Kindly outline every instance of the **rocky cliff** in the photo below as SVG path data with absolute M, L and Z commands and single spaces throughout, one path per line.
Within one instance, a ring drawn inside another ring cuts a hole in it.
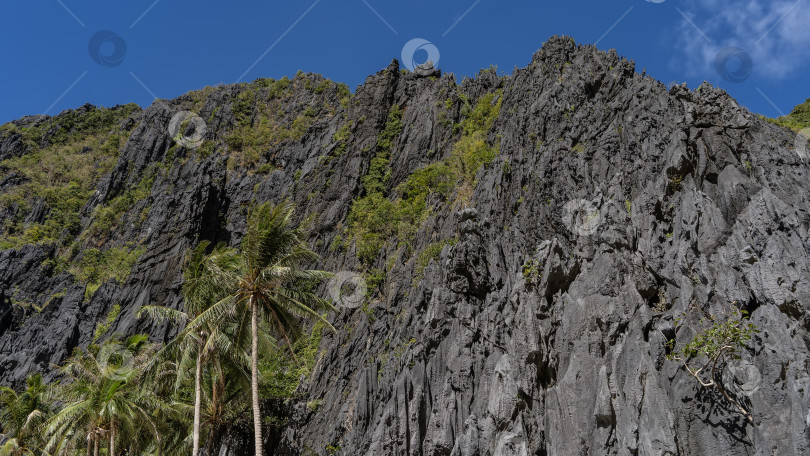
M 810 450 L 810 213 L 808 167 L 792 133 L 754 116 L 722 91 L 705 84 L 694 90 L 664 84 L 636 72 L 632 61 L 555 36 L 534 55 L 530 65 L 505 77 L 490 69 L 459 83 L 451 74 L 402 72 L 395 61 L 350 93 L 344 87 L 313 74 L 205 89 L 141 110 L 132 106 L 103 109 L 87 106 L 52 117 L 26 117 L 0 128 L 0 219 L 4 238 L 0 255 L 0 383 L 18 385 L 30 370 L 49 371 L 73 350 L 109 334 L 145 331 L 160 341 L 174 330 L 134 318 L 142 304 L 178 305 L 184 252 L 202 239 L 237 244 L 244 229 L 245 208 L 253 201 L 292 199 L 326 270 L 358 273 L 368 286 L 363 301 L 329 316 L 339 332 L 323 336 L 320 356 L 301 400 L 290 404 L 288 426 L 272 437 L 275 454 L 544 455 L 595 454 L 807 454 Z M 698 329 L 674 323 L 681 314 L 720 313 L 733 302 L 744 308 L 760 331 L 723 380 L 753 413 L 753 425 L 666 357 L 669 337 L 687 343 Z M 175 115 L 183 110 L 198 114 L 192 121 Z

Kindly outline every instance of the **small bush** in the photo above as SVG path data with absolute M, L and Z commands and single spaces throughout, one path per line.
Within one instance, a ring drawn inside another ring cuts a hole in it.
M 283 98 L 291 93 L 288 89 L 291 82 L 287 76 L 285 76 L 281 79 L 273 82 L 269 87 L 268 98 L 272 99 L 279 98 Z
M 348 142 L 350 135 L 351 124 L 348 123 L 343 126 L 334 134 L 332 139 L 336 144 L 333 154 L 335 156 L 341 156 L 346 150 L 348 146 Z
M 268 174 L 273 171 L 273 167 L 272 165 L 268 163 L 264 163 L 257 168 L 256 173 L 259 174 Z
M 254 104 L 256 99 L 256 91 L 249 89 L 238 94 L 236 99 L 232 105 L 231 110 L 238 125 L 243 126 L 250 124 L 252 120 Z
M 152 168 L 138 184 L 128 189 L 121 194 L 115 197 L 102 206 L 97 207 L 94 212 L 93 220 L 87 231 L 89 235 L 94 237 L 105 236 L 118 227 L 123 218 L 125 213 L 131 209 L 137 203 L 150 197 L 151 193 L 151 189 L 154 182 L 157 168 Z
M 526 282 L 531 285 L 537 285 L 542 278 L 543 272 L 543 264 L 540 260 L 532 258 L 525 262 L 522 268 L 522 274 Z
M 197 150 L 198 157 L 203 160 L 211 156 L 215 151 L 215 146 L 214 142 L 209 140 L 205 140 L 200 146 Z
M 146 250 L 142 247 L 131 249 L 120 247 L 103 251 L 93 248 L 85 250 L 77 264 L 71 266 L 71 271 L 77 279 L 87 284 L 85 298 L 90 299 L 96 290 L 104 283 L 114 278 L 119 284 L 123 284 L 140 257 Z
M 386 273 L 382 270 L 377 268 L 373 268 L 368 271 L 365 278 L 367 286 L 367 297 L 372 297 L 377 290 L 383 285 L 386 279 Z
M 719 391 L 723 397 L 737 409 L 749 422 L 753 423 L 751 412 L 736 398 L 727 391 L 722 381 L 722 373 L 730 360 L 739 359 L 739 353 L 746 348 L 752 336 L 761 331 L 749 320 L 746 312 L 732 307 L 731 311 L 719 316 L 710 315 L 699 322 L 710 325 L 699 333 L 688 343 L 679 349 L 674 348 L 677 342 L 673 339 L 668 341 L 669 359 L 680 363 L 685 370 L 703 387 L 711 387 Z M 675 321 L 676 327 L 680 327 L 686 315 L 682 315 Z
M 431 261 L 439 259 L 441 252 L 446 245 L 454 246 L 458 240 L 454 238 L 452 239 L 448 239 L 431 244 L 424 248 L 417 256 L 415 270 L 414 283 L 417 283 L 424 278 L 424 271 Z
M 92 343 L 94 344 L 98 342 L 99 339 L 108 332 L 110 327 L 115 321 L 120 314 L 121 311 L 120 304 L 115 304 L 110 310 L 105 317 L 104 320 L 97 323 L 94 334 Z
M 766 119 L 768 122 L 785 127 L 789 128 L 795 131 L 799 131 L 810 126 L 810 99 L 808 99 L 803 103 L 798 105 L 793 109 L 789 115 L 780 117 L 775 119 Z
M 340 105 L 344 108 L 348 108 L 352 95 L 350 90 L 348 86 L 344 83 L 340 83 L 337 87 L 337 91 Z
M 323 81 L 315 87 L 314 92 L 316 94 L 322 94 L 324 91 L 328 89 L 330 85 L 330 81 Z

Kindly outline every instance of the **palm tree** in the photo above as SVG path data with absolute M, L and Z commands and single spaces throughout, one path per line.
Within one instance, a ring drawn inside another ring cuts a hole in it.
M 116 455 L 116 443 L 120 435 L 137 436 L 145 433 L 155 435 L 157 427 L 152 417 L 150 399 L 139 386 L 142 367 L 155 352 L 146 342 L 146 336 L 136 335 L 127 339 L 121 344 L 115 341 L 110 341 L 98 349 L 97 353 L 92 350 L 78 350 L 60 370 L 67 382 L 56 388 L 57 397 L 66 403 L 62 409 L 46 422 L 45 433 L 49 438 L 45 451 L 68 449 L 86 439 L 88 455 L 91 451 L 97 456 L 102 445 L 108 445 L 108 456 Z
M 306 246 L 303 230 L 291 226 L 294 210 L 291 203 L 285 202 L 275 205 L 264 203 L 248 214 L 247 231 L 241 243 L 240 251 L 230 253 L 239 260 L 226 269 L 214 268 L 205 270 L 204 288 L 210 287 L 227 292 L 227 296 L 219 300 L 188 325 L 194 329 L 246 311 L 250 316 L 251 340 L 251 384 L 255 448 L 255 455 L 263 455 L 262 427 L 259 400 L 259 318 L 264 322 L 276 338 L 283 339 L 292 353 L 292 340 L 300 336 L 302 328 L 300 318 L 310 316 L 324 322 L 328 328 L 335 330 L 318 311 L 334 309 L 329 302 L 306 290 L 302 283 L 306 281 L 321 280 L 332 276 L 326 271 L 303 269 L 300 265 L 317 262 L 318 256 Z
M 47 387 L 43 382 L 41 374 L 37 373 L 26 378 L 27 389 L 19 395 L 13 389 L 0 386 L 0 428 L 3 432 L 0 437 L 7 440 L 0 448 L 0 456 L 22 455 L 33 454 L 41 444 L 40 427 L 50 412 L 50 405 L 45 402 Z
M 169 344 L 159 354 L 180 351 L 179 358 L 183 360 L 196 355 L 195 392 L 193 430 L 193 445 L 192 456 L 198 456 L 200 447 L 201 378 L 205 351 L 204 346 L 210 343 L 212 337 L 216 330 L 212 324 L 200 327 L 195 331 L 184 330 Z M 189 284 L 194 281 L 203 261 L 214 261 L 218 256 L 214 254 L 206 258 L 204 253 L 210 243 L 204 241 L 193 250 L 188 260 L 189 265 L 184 269 L 185 283 L 183 289 L 186 298 L 185 302 L 186 312 L 162 306 L 144 306 L 136 313 L 139 318 L 145 315 L 157 320 L 167 320 L 184 325 L 207 308 L 199 299 L 190 299 Z M 185 369 L 178 369 L 176 386 L 179 386 L 183 377 Z
M 213 366 L 220 366 L 219 354 L 224 354 L 229 359 L 246 366 L 244 360 L 247 356 L 246 344 L 249 339 L 246 333 L 246 325 L 209 321 L 204 324 L 193 327 L 185 326 L 178 336 L 163 349 L 160 354 L 170 353 L 180 359 L 176 372 L 175 393 L 181 386 L 191 359 L 195 359 L 194 394 L 193 444 L 192 455 L 199 456 L 202 407 L 202 391 L 203 365 L 210 361 Z M 206 255 L 210 243 L 204 240 L 189 254 L 184 271 L 184 282 L 183 289 L 185 312 L 162 306 L 144 306 L 138 312 L 138 317 L 146 315 L 158 320 L 166 320 L 185 325 L 190 321 L 196 319 L 214 303 L 225 297 L 224 290 L 218 283 L 208 283 L 216 274 L 208 274 L 207 271 L 226 271 L 235 267 L 238 259 L 231 250 L 221 245 L 216 247 L 210 254 Z M 214 410 L 221 405 L 217 403 L 219 387 L 224 389 L 224 378 L 214 385 L 213 404 Z
M 249 409 L 251 404 L 246 393 L 250 388 L 250 375 L 247 369 L 249 362 L 249 352 L 244 350 L 245 359 L 241 359 L 236 362 L 229 357 L 212 357 L 203 380 L 205 394 L 203 400 L 202 421 L 208 430 L 206 454 L 210 455 L 223 429 L 236 421 L 243 416 L 245 411 Z
M 189 406 L 182 398 L 189 397 L 188 388 L 177 388 L 176 377 L 180 371 L 185 369 L 180 367 L 176 349 L 166 353 L 162 350 L 153 357 L 154 362 L 146 366 L 142 383 L 144 387 L 149 389 L 154 401 L 151 408 L 155 419 L 155 440 L 144 446 L 138 454 L 142 454 L 150 456 L 175 455 L 188 455 L 191 450 L 190 433 L 190 420 L 193 415 L 193 406 Z M 136 454 L 133 450 L 128 454 Z

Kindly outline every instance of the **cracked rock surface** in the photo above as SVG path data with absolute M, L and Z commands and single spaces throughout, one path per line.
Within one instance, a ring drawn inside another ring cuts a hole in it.
M 121 223 L 112 242 L 137 242 L 146 249 L 124 283 L 108 281 L 87 301 L 82 282 L 41 265 L 56 253 L 51 246 L 29 246 L 0 252 L 0 383 L 18 385 L 32 369 L 48 372 L 77 346 L 90 344 L 96 325 L 115 303 L 122 305 L 113 332 L 147 331 L 155 341 L 172 336 L 174 329 L 134 318 L 141 304 L 179 305 L 183 254 L 201 238 L 238 244 L 244 229 L 244 202 L 290 199 L 297 204 L 299 219 L 310 217 L 311 245 L 321 256 L 320 268 L 335 271 L 360 271 L 355 245 L 333 249 L 369 169 L 373 150 L 392 105 L 403 107 L 402 131 L 391 149 L 389 192 L 418 169 L 449 156 L 460 133 L 452 127 L 464 119 L 462 97 L 473 103 L 500 89 L 504 100 L 486 141 L 499 146 L 498 156 L 479 170 L 469 198 L 435 205 L 407 250 L 389 242 L 372 266 L 386 271 L 385 280 L 364 309 L 344 309 L 328 316 L 339 332 L 323 336 L 320 358 L 299 399 L 290 404 L 289 425 L 268 442 L 268 454 L 316 454 L 391 455 L 802 455 L 810 452 L 810 166 L 793 149 L 794 135 L 751 114 L 722 91 L 705 84 L 695 90 L 664 84 L 636 72 L 631 60 L 556 36 L 539 49 L 528 66 L 504 77 L 490 70 L 457 84 L 452 74 L 403 74 L 396 61 L 358 87 L 347 105 L 332 87 L 318 93 L 304 86 L 323 81 L 318 75 L 298 75 L 280 106 L 293 117 L 310 107 L 313 121 L 300 138 L 284 140 L 261 154 L 269 172 L 227 166 L 227 148 L 203 159 L 182 148 L 151 187 L 149 215 L 143 223 Z M 754 425 L 666 358 L 666 340 L 674 336 L 681 345 L 696 333 L 689 323 L 676 332 L 674 320 L 686 311 L 719 312 L 736 301 L 760 329 L 743 354 L 737 372 L 755 372 L 760 381 L 741 390 L 739 376 L 728 372 L 725 382 L 752 410 Z M 174 112 L 195 108 L 207 123 L 206 139 L 218 140 L 235 124 L 233 105 L 246 84 L 215 88 L 198 107 L 189 94 L 133 114 L 134 127 L 114 169 L 103 179 L 82 213 L 86 225 L 95 208 L 133 183 L 152 163 L 165 161 L 172 142 L 166 129 Z M 445 239 L 454 239 L 418 274 L 416 252 Z M 0 160 L 27 153 L 13 137 L 0 138 Z M 16 298 L 41 303 L 63 289 L 40 313 L 20 309 L 11 304 L 12 289 Z M 350 132 L 344 152 L 324 160 L 336 147 L 335 134 L 347 124 Z M 236 437 L 227 440 L 219 454 L 240 454 Z M 0 180 L 0 191 L 16 184 L 13 176 Z M 306 403 L 322 400 L 315 410 Z

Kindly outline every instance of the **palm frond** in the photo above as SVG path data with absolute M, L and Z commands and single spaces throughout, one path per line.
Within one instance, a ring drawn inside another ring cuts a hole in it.
M 158 321 L 169 321 L 175 324 L 183 325 L 189 321 L 189 317 L 187 313 L 178 310 L 163 306 L 150 305 L 141 307 L 136 314 L 139 319 L 145 316 Z
M 224 316 L 229 314 L 233 314 L 234 310 L 234 305 L 240 298 L 235 295 L 228 295 L 212 305 L 202 312 L 187 325 L 187 329 L 195 331 L 206 325 L 215 324 L 221 321 Z
M 313 295 L 293 291 L 285 289 L 278 292 L 279 301 L 284 302 L 285 307 L 301 315 L 308 315 L 314 317 L 321 322 L 332 331 L 336 333 L 336 330 L 326 318 L 311 307 L 317 304 L 317 309 L 335 310 L 329 301 L 319 298 Z M 301 297 L 313 304 L 309 306 L 300 301 Z

